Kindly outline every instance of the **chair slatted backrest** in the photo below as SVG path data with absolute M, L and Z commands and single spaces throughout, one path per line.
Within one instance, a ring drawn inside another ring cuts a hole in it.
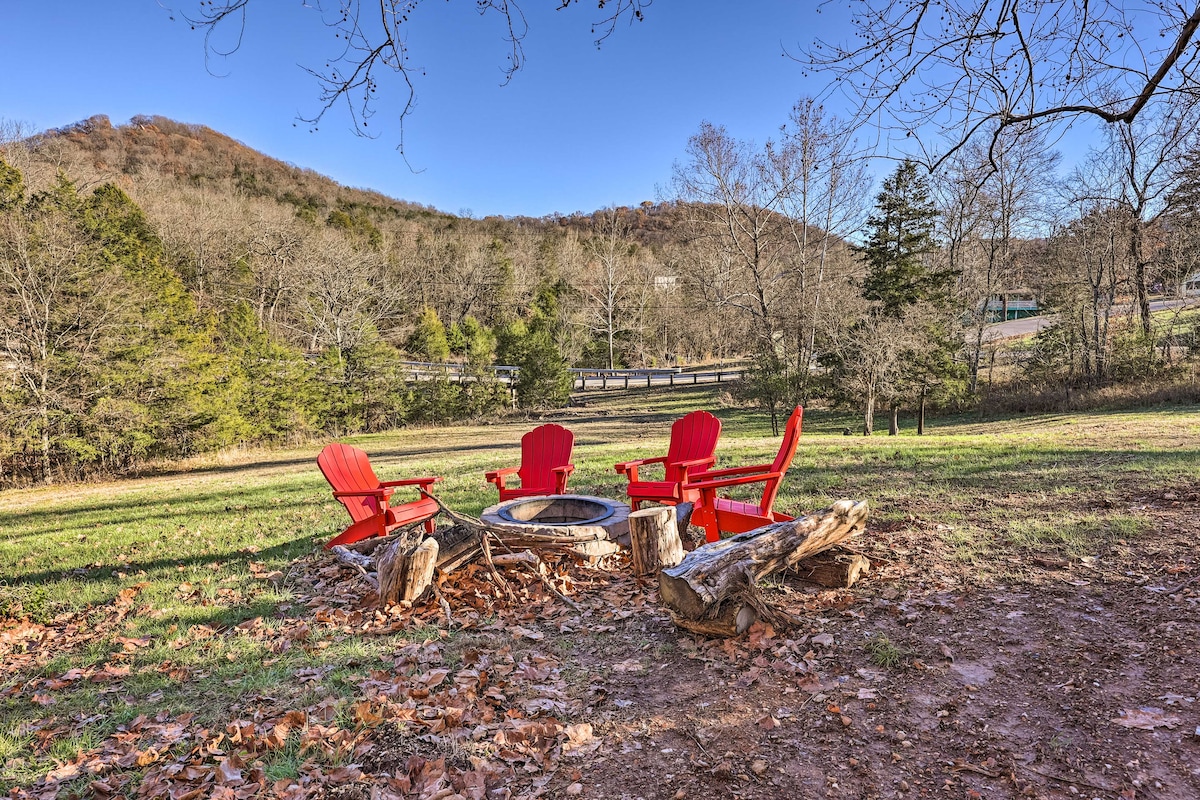
M 553 492 L 556 482 L 553 468 L 567 465 L 571 463 L 574 436 L 570 430 L 556 424 L 545 424 L 526 433 L 521 440 L 521 464 L 518 474 L 523 488 L 543 488 Z
M 685 468 L 674 466 L 680 462 L 707 458 L 713 455 L 720 435 L 721 421 L 708 411 L 696 410 L 673 422 L 667 458 L 665 480 L 673 482 L 682 482 L 687 474 L 701 472 L 712 467 L 701 465 Z
M 372 469 L 367 453 L 357 448 L 339 443 L 333 443 L 324 448 L 317 460 L 319 468 L 335 491 L 366 491 L 380 488 L 381 483 Z M 338 498 L 346 508 L 354 522 L 358 522 L 380 513 L 380 506 L 376 498 L 368 496 Z
M 796 406 L 787 421 L 780 449 L 771 466 L 771 472 L 778 473 L 780 477 L 768 479 L 765 483 L 763 497 L 759 507 L 765 511 L 769 511 L 772 507 L 784 474 L 790 466 L 798 447 L 798 442 L 801 434 L 803 411 L 802 406 Z

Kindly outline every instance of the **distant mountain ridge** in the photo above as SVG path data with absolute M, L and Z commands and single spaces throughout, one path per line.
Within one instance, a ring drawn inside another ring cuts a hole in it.
M 129 174 L 148 169 L 197 185 L 227 184 L 254 195 L 265 196 L 300 207 L 315 206 L 361 205 L 385 209 L 404 217 L 454 217 L 432 207 L 395 199 L 373 190 L 347 187 L 313 170 L 292 165 L 262 153 L 228 136 L 201 124 L 182 123 L 159 115 L 137 115 L 124 125 L 113 125 L 107 115 L 97 114 L 85 120 L 38 134 L 37 138 L 48 141 L 59 140 L 70 144 L 91 157 L 93 168 Z
M 84 120 L 37 134 L 36 139 L 61 142 L 77 150 L 97 172 L 130 175 L 145 169 L 198 186 L 222 186 L 309 210 L 323 219 L 333 209 L 361 208 L 405 219 L 454 224 L 462 218 L 427 205 L 397 199 L 371 189 L 348 187 L 311 169 L 280 161 L 206 125 L 181 122 L 159 115 L 136 115 L 124 124 L 114 125 L 106 114 L 98 114 Z M 675 203 L 646 200 L 624 208 L 631 235 L 645 246 L 661 246 L 679 237 L 679 210 Z M 574 211 L 539 216 L 485 217 L 481 221 L 492 222 L 503 220 L 519 228 L 545 231 L 554 228 L 588 231 L 598 211 Z

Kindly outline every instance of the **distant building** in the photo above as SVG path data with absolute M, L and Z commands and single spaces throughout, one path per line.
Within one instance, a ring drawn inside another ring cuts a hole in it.
M 672 275 L 670 276 L 656 276 L 654 279 L 654 285 L 656 290 L 663 291 L 673 290 L 677 284 L 677 276 Z
M 1040 315 L 1040 309 L 1036 294 L 1031 290 L 1019 289 L 999 293 L 988 298 L 985 308 L 986 322 L 992 322 L 1005 321 Z
M 1184 297 L 1200 296 L 1200 271 L 1186 278 L 1182 285 L 1182 293 Z

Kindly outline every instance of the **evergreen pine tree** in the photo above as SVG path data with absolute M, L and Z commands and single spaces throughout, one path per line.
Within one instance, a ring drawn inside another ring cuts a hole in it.
M 907 160 L 899 165 L 894 173 L 885 181 L 876 201 L 876 213 L 870 216 L 867 224 L 870 234 L 866 243 L 858 251 L 867 264 L 867 275 L 862 284 L 862 294 L 866 299 L 881 302 L 884 313 L 899 317 L 905 308 L 927 299 L 935 299 L 946 292 L 955 277 L 953 271 L 932 269 L 929 256 L 935 251 L 934 226 L 938 213 L 931 199 L 928 183 L 914 162 Z
M 19 170 L 7 163 L 4 159 L 0 156 L 0 213 L 17 208 L 24 200 L 25 189 L 23 175 Z
M 451 352 L 447 337 L 446 329 L 434 309 L 427 306 L 423 311 L 414 331 L 407 341 L 406 348 L 410 354 L 430 362 L 445 362 L 449 357 Z

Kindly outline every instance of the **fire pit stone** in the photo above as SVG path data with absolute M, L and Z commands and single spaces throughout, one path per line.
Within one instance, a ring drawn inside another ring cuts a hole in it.
M 622 546 L 629 547 L 629 508 L 627 504 L 599 497 L 582 495 L 550 495 L 526 497 L 505 501 L 484 510 L 479 520 L 490 528 L 499 531 L 505 540 L 521 546 L 537 547 L 539 543 L 567 546 L 579 553 L 593 559 L 615 552 Z

